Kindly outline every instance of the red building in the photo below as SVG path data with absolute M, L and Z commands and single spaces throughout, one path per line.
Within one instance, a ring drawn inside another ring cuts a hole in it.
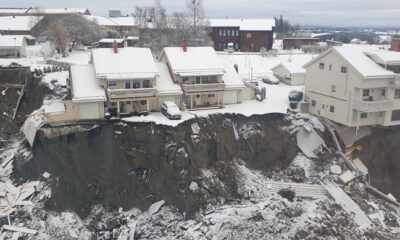
M 392 39 L 391 46 L 390 50 L 393 51 L 395 51 L 400 52 L 400 39 Z
M 228 44 L 233 44 L 233 50 L 247 52 L 259 52 L 263 47 L 267 50 L 272 49 L 273 39 L 273 33 L 275 25 L 275 19 L 210 19 L 211 37 L 214 43 L 214 49 L 218 51 L 222 51 L 228 48 Z

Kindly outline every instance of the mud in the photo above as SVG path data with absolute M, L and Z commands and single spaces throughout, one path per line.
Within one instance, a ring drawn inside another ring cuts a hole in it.
M 129 209 L 133 207 L 147 209 L 151 203 L 163 199 L 183 211 L 191 213 L 201 208 L 208 198 L 219 202 L 223 198 L 235 198 L 237 194 L 233 173 L 230 167 L 230 162 L 238 157 L 243 160 L 252 168 L 262 170 L 267 174 L 278 168 L 286 168 L 296 155 L 298 151 L 295 136 L 281 129 L 288 124 L 280 113 L 249 118 L 231 115 L 220 115 L 188 121 L 175 128 L 148 123 L 132 124 L 124 124 L 106 123 L 87 132 L 76 133 L 52 139 L 48 139 L 40 132 L 33 148 L 33 158 L 27 163 L 16 161 L 17 176 L 30 179 L 36 179 L 46 171 L 53 175 L 53 196 L 47 203 L 48 208 L 61 211 L 69 209 L 77 212 L 80 216 L 85 217 L 93 205 L 101 203 L 111 207 Z M 200 186 L 203 191 L 195 192 L 188 190 L 191 182 L 204 178 L 203 168 L 213 169 L 224 187 Z M 200 128 L 199 134 L 193 133 L 192 124 L 197 124 Z M 232 130 L 235 124 L 237 135 Z

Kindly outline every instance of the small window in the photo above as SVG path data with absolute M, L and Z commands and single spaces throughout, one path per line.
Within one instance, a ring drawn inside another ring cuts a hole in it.
M 217 83 L 217 76 L 210 76 L 210 83 Z
M 311 100 L 311 106 L 314 107 L 316 106 L 316 101 L 315 100 Z
M 198 76 L 196 78 L 196 84 L 201 84 L 201 78 L 202 77 Z
M 336 86 L 335 85 L 331 85 L 331 92 L 336 92 Z
M 129 105 L 131 104 L 131 101 L 127 101 L 126 104 Z
M 132 88 L 134 89 L 141 88 L 141 84 L 139 80 L 135 80 L 133 81 L 132 82 Z
M 150 81 L 148 80 L 143 80 L 142 84 L 143 86 L 143 88 L 150 88 Z
M 130 89 L 131 87 L 131 83 L 128 79 L 128 81 L 125 81 L 125 89 Z
M 147 105 L 147 100 L 142 100 L 141 103 L 141 105 Z
M 382 89 L 381 92 L 381 96 L 384 96 L 382 97 L 386 96 L 386 89 Z
M 189 78 L 187 77 L 182 77 L 182 82 L 185 82 L 183 83 L 188 82 Z
M 325 65 L 324 63 L 319 63 L 319 67 L 320 69 L 324 69 Z
M 329 71 L 332 71 L 332 65 L 330 63 L 329 67 Z
M 196 98 L 200 98 L 200 95 L 196 95 Z
M 335 107 L 334 106 L 330 106 L 330 112 L 334 113 L 335 109 Z
M 394 98 L 396 99 L 400 99 L 400 89 L 396 89 L 395 91 L 395 95 Z
M 325 107 L 324 103 L 323 105 L 322 103 L 322 109 L 326 108 Z
M 116 87 L 117 86 L 117 82 L 113 80 L 112 81 L 108 81 L 108 87 Z
M 341 69 L 341 73 L 347 73 L 347 67 L 343 67 L 342 65 Z
M 226 36 L 226 30 L 223 30 L 223 36 Z
M 219 36 L 222 36 L 222 30 L 220 28 L 219 32 Z
M 236 36 L 239 36 L 239 30 L 236 30 Z
M 229 30 L 227 30 L 227 36 L 230 36 L 231 35 L 231 31 Z
M 363 89 L 363 97 L 369 97 L 370 95 L 370 89 Z
M 363 119 L 367 118 L 368 116 L 368 114 L 366 113 L 361 113 L 360 117 Z
M 210 98 L 214 98 L 215 96 L 215 94 L 209 94 L 208 97 Z

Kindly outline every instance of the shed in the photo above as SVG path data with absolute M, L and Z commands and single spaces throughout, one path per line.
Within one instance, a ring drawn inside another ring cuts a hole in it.
M 24 36 L 12 35 L 7 35 L 3 36 L 0 36 L 0 57 L 25 57 L 26 55 L 26 50 L 27 44 L 26 40 Z

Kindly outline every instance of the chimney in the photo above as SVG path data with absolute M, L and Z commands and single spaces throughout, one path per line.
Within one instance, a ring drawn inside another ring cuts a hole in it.
M 188 44 L 186 39 L 185 38 L 182 42 L 182 49 L 184 52 L 188 52 L 187 51 Z
M 113 47 L 113 51 L 116 55 L 118 52 L 118 46 L 116 41 L 115 39 L 112 46 Z

